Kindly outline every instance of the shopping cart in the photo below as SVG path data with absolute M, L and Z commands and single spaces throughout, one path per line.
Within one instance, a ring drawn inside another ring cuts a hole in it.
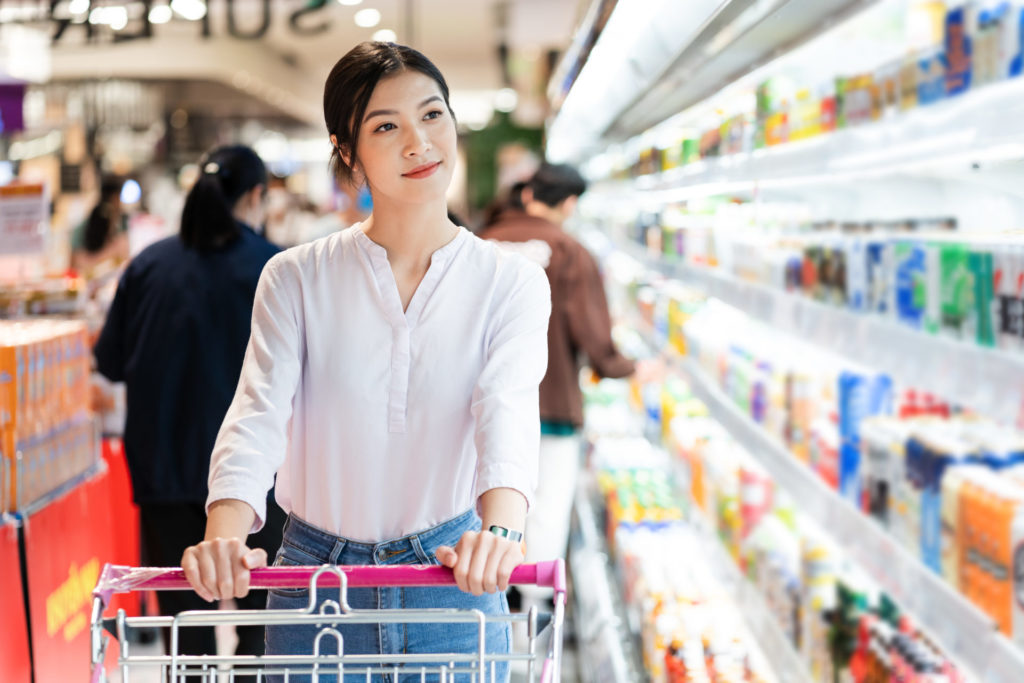
M 123 683 L 131 682 L 133 673 L 157 672 L 161 681 L 213 683 L 234 680 L 238 676 L 265 683 L 270 675 L 287 682 L 302 674 L 315 683 L 322 677 L 344 681 L 373 681 L 377 675 L 390 675 L 393 682 L 437 680 L 441 683 L 494 681 L 500 661 L 524 669 L 528 680 L 549 683 L 560 679 L 561 644 L 566 592 L 564 561 L 558 561 L 518 566 L 511 576 L 510 584 L 546 586 L 555 590 L 554 613 L 541 615 L 534 606 L 528 613 L 489 616 L 478 610 L 437 609 L 421 610 L 360 610 L 348 606 L 347 588 L 442 586 L 455 585 L 451 570 L 440 566 L 371 566 L 271 567 L 252 570 L 250 584 L 253 589 L 309 588 L 308 607 L 294 610 L 204 610 L 184 612 L 173 617 L 129 617 L 120 609 L 114 618 L 104 618 L 104 611 L 113 593 L 143 590 L 192 590 L 180 568 L 133 568 L 106 564 L 94 592 L 91 625 L 92 683 L 106 682 L 105 655 L 112 636 L 119 644 L 118 663 Z M 335 627 L 344 623 L 446 623 L 477 624 L 479 631 L 479 648 L 471 653 L 398 654 L 345 654 L 341 635 Z M 316 625 L 318 629 L 311 655 L 219 656 L 178 654 L 180 629 L 224 625 Z M 488 623 L 525 622 L 527 637 L 526 651 L 498 655 L 485 652 L 485 628 Z M 170 628 L 170 654 L 166 655 L 133 654 L 131 647 L 133 629 Z M 317 589 L 338 588 L 338 600 L 325 600 L 318 610 Z M 321 654 L 325 639 L 337 642 L 337 654 Z M 543 655 L 538 652 L 538 644 L 550 639 Z

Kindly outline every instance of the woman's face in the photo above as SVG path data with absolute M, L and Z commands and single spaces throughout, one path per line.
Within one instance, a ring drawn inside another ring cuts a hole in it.
M 451 179 L 456 158 L 456 133 L 455 124 L 438 85 L 432 78 L 414 70 L 408 70 L 379 81 L 371 96 L 358 134 L 357 151 L 357 167 L 365 176 L 375 201 L 386 199 L 399 202 L 420 203 L 444 198 Z

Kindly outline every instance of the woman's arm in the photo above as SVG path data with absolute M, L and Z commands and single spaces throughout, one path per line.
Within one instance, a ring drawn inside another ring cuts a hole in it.
M 496 525 L 521 533 L 525 527 L 527 504 L 525 497 L 518 491 L 508 488 L 494 488 L 483 493 L 479 499 L 483 530 L 479 532 L 466 532 L 454 549 L 446 546 L 439 547 L 436 556 L 440 563 L 453 569 L 457 585 L 464 591 L 477 595 L 487 592 L 506 591 L 512 571 L 524 560 L 522 543 L 498 536 L 488 531 L 491 526 Z
M 242 598 L 249 592 L 250 569 L 267 566 L 267 553 L 259 548 L 250 550 L 244 543 L 257 514 L 248 503 L 234 499 L 222 499 L 212 503 L 209 508 L 206 531 L 204 541 L 186 549 L 180 564 L 188 580 L 202 598 L 208 601 L 233 597 Z
M 182 558 L 182 566 L 193 588 L 207 600 L 244 596 L 248 591 L 249 569 L 266 565 L 266 553 L 261 550 L 250 550 L 245 543 L 248 534 L 259 530 L 265 517 L 266 495 L 274 483 L 274 475 L 284 458 L 287 447 L 287 425 L 300 376 L 303 333 L 291 295 L 299 285 L 282 279 L 276 268 L 278 264 L 273 258 L 262 272 L 253 305 L 252 330 L 236 392 L 217 437 L 210 463 L 207 530 L 203 541 L 187 549 Z
M 525 263 L 518 267 L 516 279 L 490 337 L 486 361 L 474 392 L 472 408 L 476 428 L 475 441 L 478 455 L 476 493 L 483 531 L 466 533 L 454 548 L 438 548 L 437 560 L 454 570 L 456 581 L 462 590 L 475 594 L 506 590 L 511 571 L 523 561 L 522 544 L 488 532 L 493 524 L 523 533 L 530 498 L 536 485 L 540 432 L 538 388 L 546 370 L 547 354 L 547 328 L 550 315 L 550 291 L 546 275 L 537 265 Z

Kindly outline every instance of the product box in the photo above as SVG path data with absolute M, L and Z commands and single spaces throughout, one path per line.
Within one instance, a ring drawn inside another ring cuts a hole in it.
M 993 255 L 987 246 L 983 246 L 969 248 L 967 262 L 969 285 L 972 292 L 962 326 L 962 338 L 973 341 L 980 346 L 991 347 L 995 345 L 998 311 L 998 305 L 994 293 L 994 282 Z
M 968 335 L 967 320 L 974 312 L 974 286 L 973 277 L 970 267 L 970 250 L 966 245 L 958 243 L 944 243 L 939 247 L 940 275 L 939 291 L 941 322 L 940 332 L 957 339 L 964 339 L 974 342 L 974 335 Z
M 923 329 L 924 325 L 928 290 L 927 283 L 927 254 L 924 244 L 915 240 L 898 240 L 893 243 L 892 251 L 893 265 L 893 286 L 895 298 L 895 315 L 899 321 L 915 329 Z
M 973 43 L 969 21 L 970 7 L 960 6 L 952 9 L 947 13 L 945 24 L 945 49 L 944 62 L 946 69 L 946 96 L 955 96 L 967 91 L 971 86 L 973 55 Z
M 847 304 L 850 309 L 859 312 L 868 312 L 868 255 L 867 244 L 859 234 L 847 238 L 846 245 L 845 267 Z
M 943 100 L 947 95 L 945 58 L 941 50 L 923 53 L 917 60 L 917 103 L 923 106 Z
M 866 245 L 866 278 L 867 282 L 865 307 L 868 312 L 887 316 L 894 315 L 894 306 L 892 280 L 891 246 L 888 240 L 883 238 L 871 238 Z

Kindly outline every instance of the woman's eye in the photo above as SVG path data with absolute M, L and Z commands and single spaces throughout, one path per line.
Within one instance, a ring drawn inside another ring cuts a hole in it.
M 434 110 L 426 114 L 425 118 L 429 120 L 430 119 L 435 119 L 441 117 L 444 113 L 439 110 Z
M 396 127 L 391 123 L 384 123 L 377 127 L 374 132 L 384 132 L 392 130 Z

